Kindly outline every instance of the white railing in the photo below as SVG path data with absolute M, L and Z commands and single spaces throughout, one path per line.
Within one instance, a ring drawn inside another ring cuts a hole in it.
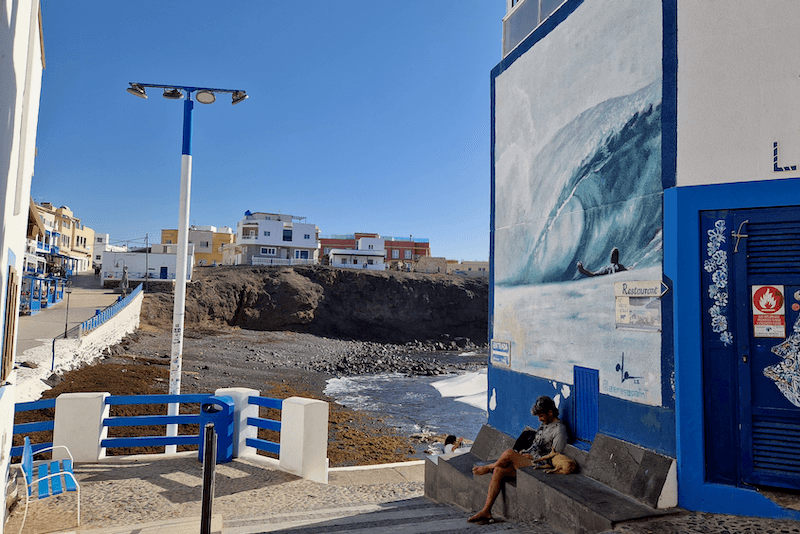
M 313 259 L 289 259 L 275 258 L 253 257 L 251 259 L 251 265 L 255 266 L 268 265 L 313 265 L 317 264 L 317 260 Z

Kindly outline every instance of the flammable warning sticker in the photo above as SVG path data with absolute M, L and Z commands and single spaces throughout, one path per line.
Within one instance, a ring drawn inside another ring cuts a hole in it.
M 751 287 L 754 337 L 769 338 L 785 338 L 785 312 L 784 285 L 755 285 Z

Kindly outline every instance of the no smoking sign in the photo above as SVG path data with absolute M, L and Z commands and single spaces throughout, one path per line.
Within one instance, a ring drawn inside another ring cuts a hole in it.
M 785 316 L 784 285 L 765 285 L 763 286 L 752 286 L 752 306 L 754 333 L 754 337 L 777 338 L 785 338 Z

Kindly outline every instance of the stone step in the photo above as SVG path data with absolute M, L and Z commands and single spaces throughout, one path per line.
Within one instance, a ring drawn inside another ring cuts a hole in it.
M 502 522 L 488 525 L 475 525 L 467 523 L 468 512 L 449 506 L 435 503 L 423 497 L 391 503 L 342 507 L 333 509 L 275 514 L 268 517 L 228 520 L 224 522 L 223 534 L 257 534 L 273 532 L 293 534 L 373 534 L 377 532 L 384 534 L 397 534 L 462 533 L 466 531 L 477 533 L 504 532 L 524 534 L 560 534 L 542 523 L 533 526 Z

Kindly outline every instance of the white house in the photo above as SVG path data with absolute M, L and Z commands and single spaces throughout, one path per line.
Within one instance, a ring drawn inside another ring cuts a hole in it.
M 111 280 L 121 280 L 124 268 L 128 268 L 128 280 L 132 282 L 145 280 L 145 272 L 150 280 L 175 280 L 177 260 L 177 245 L 161 244 L 154 244 L 149 252 L 143 251 L 102 251 L 102 279 L 104 283 Z M 192 269 L 194 262 L 194 245 L 189 244 L 187 260 L 187 281 L 191 281 Z
M 320 248 L 319 235 L 319 227 L 305 222 L 306 218 L 283 214 L 266 213 L 260 212 L 252 213 L 248 210 L 242 220 L 237 223 L 236 243 L 223 246 L 223 263 L 227 265 L 272 265 L 317 264 Z
M 384 238 L 363 237 L 357 240 L 357 249 L 330 249 L 329 254 L 330 266 L 352 268 L 360 268 L 370 270 L 386 270 L 386 265 L 384 261 L 385 253 Z
M 0 461 L 0 470 L 7 481 L 12 438 L 16 380 L 14 366 L 19 304 L 20 282 L 25 260 L 27 225 L 29 218 L 31 180 L 33 175 L 41 84 L 44 56 L 38 0 L 7 0 L 0 11 L 0 59 L 0 115 L 4 118 L 0 123 L 0 193 L 2 197 L 3 227 L 0 237 L 0 305 L 2 309 L 2 367 L 0 371 Z M 4 529 L 6 509 L 3 505 L 0 520 L 0 534 Z
M 97 234 L 96 232 L 94 243 L 94 254 L 93 261 L 96 266 L 100 266 L 102 263 L 102 256 L 103 252 L 123 252 L 127 251 L 127 245 L 111 245 L 110 243 L 109 234 Z

